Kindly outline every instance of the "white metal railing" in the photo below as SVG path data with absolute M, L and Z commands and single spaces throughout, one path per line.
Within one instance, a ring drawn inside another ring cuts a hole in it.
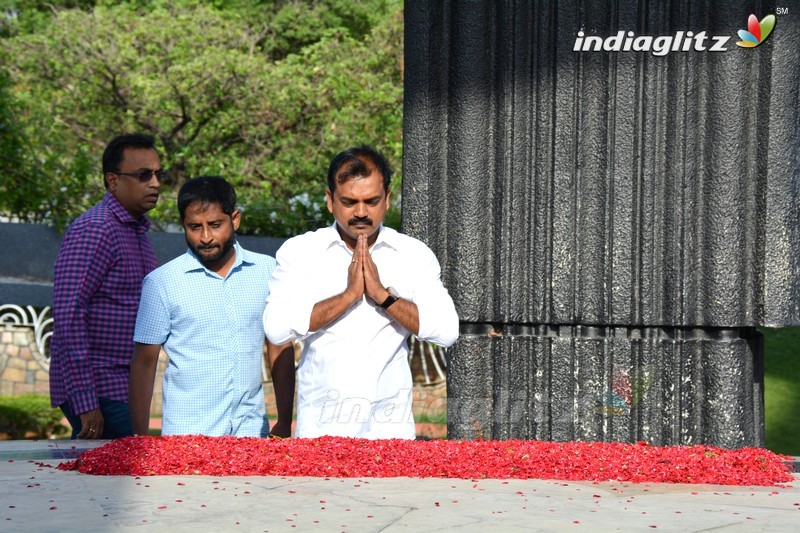
M 40 363 L 47 369 L 49 369 L 50 354 L 49 351 L 49 340 L 53 333 L 53 319 L 50 315 L 51 308 L 47 306 L 38 311 L 34 307 L 30 306 L 23 307 L 12 304 L 4 304 L 0 306 L 0 325 L 33 328 L 35 342 L 39 352 L 35 356 Z
M 427 385 L 438 383 L 446 379 L 446 349 L 438 345 L 427 342 L 421 341 L 412 335 L 409 339 L 409 365 L 415 370 L 415 359 L 419 360 L 419 364 L 424 383 Z M 428 361 L 430 361 L 432 369 L 429 368 Z

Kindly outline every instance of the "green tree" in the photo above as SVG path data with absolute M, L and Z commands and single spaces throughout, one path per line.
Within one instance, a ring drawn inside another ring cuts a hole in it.
M 21 33 L 31 33 L 41 30 L 52 20 L 53 16 L 58 10 L 76 8 L 87 9 L 92 7 L 97 3 L 92 0 L 0 0 L 0 38 Z
M 402 98 L 402 5 L 397 2 L 278 2 L 261 4 L 244 0 L 224 2 L 220 9 L 202 2 L 149 2 L 146 10 L 134 2 L 117 5 L 100 1 L 92 11 L 61 10 L 39 31 L 5 38 L 2 57 L 13 82 L 12 94 L 20 125 L 35 158 L 48 161 L 49 195 L 54 188 L 61 192 L 40 212 L 45 219 L 56 211 L 72 218 L 102 194 L 98 156 L 107 140 L 122 131 L 143 131 L 156 135 L 167 166 L 173 170 L 174 188 L 191 175 L 221 174 L 235 183 L 246 215 L 243 231 L 252 234 L 289 235 L 317 226 L 328 218 L 323 206 L 324 174 L 330 157 L 346 146 L 366 142 L 385 149 L 398 169 L 401 152 Z M 172 196 L 166 193 L 151 218 L 163 222 L 174 222 L 177 216 Z
M 77 209 L 85 208 L 89 203 L 85 191 L 87 174 L 89 170 L 89 150 L 84 146 L 71 147 L 48 140 L 38 147 L 30 141 L 40 134 L 47 134 L 46 117 L 30 121 L 27 126 L 28 135 L 23 129 L 20 116 L 14 111 L 19 109 L 11 89 L 7 75 L 0 70 L 0 212 L 22 221 L 39 222 L 47 221 L 59 226 L 64 226 L 72 216 L 62 208 L 65 204 Z M 69 159 L 62 158 L 62 153 L 69 150 L 72 154 Z
M 0 210 L 10 213 L 16 213 L 20 211 L 19 199 L 15 193 L 19 183 L 24 181 L 25 169 L 19 167 L 23 157 L 23 140 L 12 111 L 13 101 L 10 93 L 8 76 L 0 71 L 0 173 L 4 178 L 0 183 Z

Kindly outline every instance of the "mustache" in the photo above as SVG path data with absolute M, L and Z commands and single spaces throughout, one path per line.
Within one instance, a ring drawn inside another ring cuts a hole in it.
M 220 247 L 218 246 L 220 245 L 212 244 L 210 245 L 197 246 L 197 249 L 202 250 L 208 250 L 216 248 Z
M 352 226 L 358 224 L 362 224 L 373 225 L 373 221 L 368 217 L 363 217 L 365 218 L 352 218 L 348 221 L 348 225 Z

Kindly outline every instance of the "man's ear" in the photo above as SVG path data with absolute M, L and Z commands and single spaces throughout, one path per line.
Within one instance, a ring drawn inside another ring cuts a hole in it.
M 107 184 L 107 190 L 112 193 L 116 192 L 118 177 L 115 173 L 111 172 L 106 172 L 105 177 Z
M 327 207 L 329 211 L 329 212 L 333 213 L 333 198 L 330 189 L 326 189 L 326 195 Z
M 235 210 L 232 214 L 231 217 L 234 231 L 238 230 L 239 225 L 240 223 L 241 215 L 239 210 Z

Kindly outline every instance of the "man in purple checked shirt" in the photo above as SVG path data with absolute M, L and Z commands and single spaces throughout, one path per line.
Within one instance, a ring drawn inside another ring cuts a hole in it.
M 134 346 L 133 337 L 143 278 L 157 266 L 157 259 L 147 235 L 150 224 L 143 214 L 155 207 L 164 174 L 152 135 L 128 134 L 115 137 L 105 149 L 102 162 L 106 194 L 100 202 L 72 222 L 63 239 L 54 268 L 54 331 L 51 341 L 50 387 L 52 406 L 61 408 L 73 428 L 72 439 L 113 438 L 133 435 L 128 406 L 129 365 Z

